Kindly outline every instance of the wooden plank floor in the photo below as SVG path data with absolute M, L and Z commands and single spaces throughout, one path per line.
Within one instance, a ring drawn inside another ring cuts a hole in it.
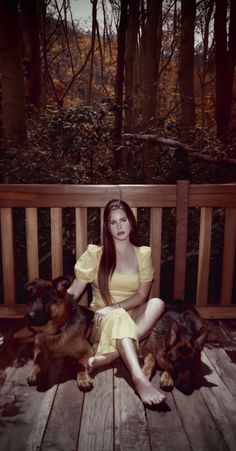
M 17 326 L 17 320 L 6 320 L 0 320 L 0 330 L 6 338 L 0 350 L 0 451 L 30 451 L 34 450 L 53 451 L 130 451 L 134 450 L 145 451 L 183 451 L 192 450 L 213 451 L 236 450 L 236 321 L 211 322 L 211 341 L 219 342 L 218 346 L 212 344 L 205 346 L 202 357 L 203 365 L 203 373 L 200 383 L 200 387 L 188 397 L 176 389 L 167 394 L 167 402 L 163 408 L 145 409 L 133 389 L 125 368 L 119 361 L 111 367 L 94 375 L 94 389 L 85 395 L 76 388 L 76 368 L 68 362 L 53 362 L 46 377 L 47 383 L 38 390 L 27 385 L 26 379 L 32 364 L 32 344 L 14 345 L 11 339 L 12 332 Z M 153 381 L 158 387 L 160 375 L 156 374 Z

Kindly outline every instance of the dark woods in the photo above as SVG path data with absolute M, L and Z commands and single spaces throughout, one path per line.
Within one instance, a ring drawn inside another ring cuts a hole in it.
M 1 146 L 1 164 L 5 173 L 0 182 L 15 182 L 112 183 L 116 182 L 175 183 L 176 179 L 183 178 L 198 182 L 210 181 L 215 182 L 234 181 L 236 160 L 235 125 L 236 2 L 232 0 L 86 0 L 91 9 L 90 21 L 86 24 L 72 14 L 74 0 L 0 0 L 0 78 L 1 100 L 0 123 L 2 133 Z M 47 160 L 50 171 L 42 171 L 42 178 L 16 175 L 15 168 L 21 168 L 21 160 L 38 168 L 43 154 Z M 85 0 L 77 0 L 78 15 L 84 4 Z M 219 179 L 219 164 L 223 172 Z

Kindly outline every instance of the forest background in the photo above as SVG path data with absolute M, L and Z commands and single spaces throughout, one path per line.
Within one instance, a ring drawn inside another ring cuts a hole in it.
M 86 24 L 73 16 L 70 0 L 0 0 L 0 183 L 138 184 L 172 184 L 181 179 L 186 179 L 193 183 L 227 183 L 236 181 L 236 94 L 235 73 L 236 43 L 236 1 L 229 0 L 78 0 L 78 12 L 80 3 L 91 7 L 91 20 Z M 216 233 L 219 232 L 222 216 L 218 210 Z M 169 225 L 175 221 L 171 215 L 167 221 L 170 236 L 173 230 Z M 190 249 L 190 257 L 195 255 L 193 240 Z M 166 261 L 173 251 L 168 248 Z
M 78 13 L 85 3 L 91 7 L 91 20 L 88 26 L 73 18 L 70 0 L 0 0 L 1 145 L 0 162 L 2 168 L 0 183 L 175 183 L 177 179 L 187 179 L 195 183 L 235 181 L 236 151 L 235 135 L 236 119 L 235 83 L 236 31 L 236 3 L 231 0 L 78 0 Z

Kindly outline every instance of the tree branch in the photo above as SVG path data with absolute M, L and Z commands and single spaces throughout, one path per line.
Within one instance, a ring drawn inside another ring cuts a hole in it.
M 217 164 L 222 165 L 236 165 L 236 159 L 215 158 L 208 155 L 204 155 L 197 152 L 196 153 L 196 149 L 190 147 L 178 140 L 160 137 L 156 135 L 152 134 L 131 134 L 127 133 L 122 135 L 124 139 L 134 140 L 138 140 L 142 141 L 151 142 L 155 144 L 159 144 L 185 150 L 189 153 L 189 157 L 195 160 L 205 161 L 209 163 Z

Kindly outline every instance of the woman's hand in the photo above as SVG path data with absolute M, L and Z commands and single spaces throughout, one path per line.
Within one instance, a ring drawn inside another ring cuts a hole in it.
M 108 306 L 98 310 L 95 312 L 93 321 L 94 321 L 96 327 L 99 328 L 103 319 L 104 318 L 115 308 L 112 306 Z

